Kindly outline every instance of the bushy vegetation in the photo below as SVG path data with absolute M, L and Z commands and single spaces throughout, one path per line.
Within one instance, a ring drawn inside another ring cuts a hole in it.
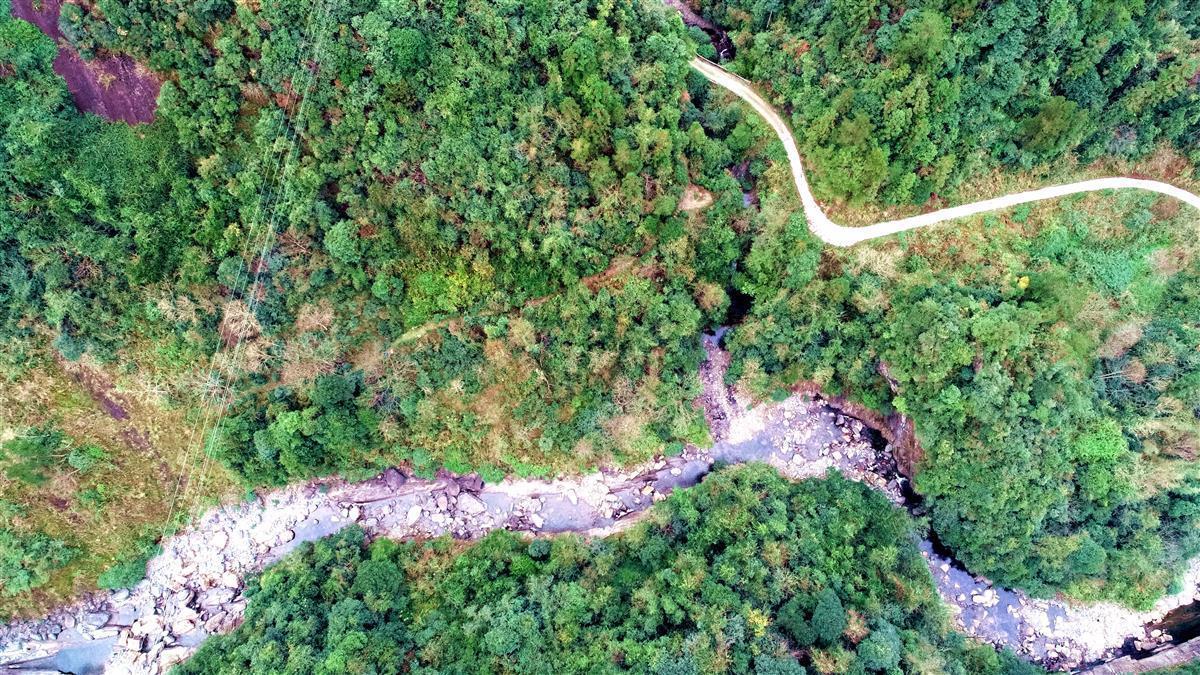
M 0 444 L 0 558 L 4 559 L 6 581 L 0 581 L 0 618 L 37 616 L 99 585 L 128 585 L 139 581 L 157 539 L 196 505 L 207 504 L 233 486 L 215 463 L 203 469 L 196 465 L 185 479 L 182 458 L 188 445 L 188 430 L 180 414 L 122 400 L 130 418 L 116 420 L 68 374 L 60 371 L 55 362 L 38 357 L 18 371 L 0 369 L 0 433 L 7 439 Z
M 97 576 L 97 584 L 100 588 L 109 589 L 131 588 L 145 578 L 148 562 L 162 551 L 157 541 L 160 536 L 171 533 L 155 529 L 149 529 L 131 545 L 119 554 L 117 560 Z
M 677 17 L 653 3 L 478 3 L 464 14 L 457 5 L 419 7 L 369 3 L 309 6 L 209 3 L 180 10 L 175 3 L 98 3 L 93 11 L 67 6 L 61 24 L 81 51 L 122 50 L 173 76 L 164 84 L 154 125 L 130 127 L 76 114 L 49 65 L 54 49 L 26 24 L 11 21 L 14 77 L 5 78 L 5 201 L 0 208 L 7 286 L 0 304 L 9 333 L 36 343 L 45 324 L 63 357 L 111 359 L 137 345 L 136 363 L 162 381 L 175 403 L 194 406 L 203 394 L 235 400 L 234 413 L 211 448 L 250 483 L 271 483 L 398 462 L 529 473 L 641 458 L 705 435 L 689 402 L 696 392 L 697 332 L 723 316 L 731 265 L 739 251 L 737 185 L 722 171 L 732 158 L 718 130 L 728 112 L 699 110 L 704 84 L 685 64 L 692 47 Z M 685 187 L 694 182 L 718 192 L 719 204 L 700 216 L 679 210 Z M 324 401 L 332 382 L 354 382 L 352 393 Z M 211 376 L 206 356 L 224 349 Z
M 163 532 L 161 521 L 144 524 L 145 530 L 114 564 L 104 549 L 121 544 L 125 533 L 110 525 L 111 519 L 128 520 L 130 526 L 137 526 L 137 513 L 121 512 L 121 506 L 131 495 L 115 493 L 125 485 L 105 483 L 121 470 L 111 464 L 109 454 L 94 443 L 78 443 L 55 424 L 44 423 L 0 444 L 0 464 L 8 480 L 0 482 L 0 569 L 0 595 L 16 597 L 47 585 L 60 570 L 64 574 L 69 563 L 81 562 L 101 588 L 130 587 L 144 577 L 147 560 L 158 552 L 156 541 Z M 81 526 L 105 533 L 113 540 L 79 538 Z M 41 512 L 44 499 L 62 516 L 48 521 Z M 0 604 L 0 615 L 9 613 L 8 603 Z
M 585 284 L 510 315 L 465 318 L 399 347 L 390 364 L 367 385 L 362 371 L 345 369 L 317 377 L 311 389 L 301 394 L 282 388 L 244 398 L 224 427 L 217 451 L 241 474 L 256 482 L 271 483 L 387 462 L 407 461 L 423 473 L 441 465 L 464 473 L 478 468 L 491 478 L 505 467 L 526 474 L 545 473 L 567 458 L 578 466 L 591 466 L 614 456 L 626 461 L 650 455 L 676 439 L 704 439 L 703 421 L 688 402 L 698 393 L 694 375 L 702 317 L 684 283 L 629 278 L 614 288 L 589 289 Z
M 1200 479 L 1194 465 L 1200 442 L 1200 387 L 1196 359 L 1199 336 L 1193 214 L 1132 193 L 1118 199 L 1091 197 L 1002 217 L 992 216 L 846 252 L 821 251 L 797 217 L 757 238 L 742 286 L 755 297 L 749 319 L 732 335 L 733 373 L 761 392 L 807 378 L 882 410 L 903 412 L 913 418 L 925 455 L 917 465 L 916 487 L 929 501 L 935 532 L 970 568 L 999 582 L 1047 595 L 1062 589 L 1082 598 L 1109 598 L 1144 607 L 1168 586 L 1184 560 L 1200 550 Z
M 1146 604 L 1196 546 L 1197 357 L 1197 275 L 1187 216 L 1134 200 L 1113 213 L 1028 211 L 985 221 L 988 236 L 956 240 L 946 228 L 851 252 L 822 250 L 809 236 L 758 122 L 688 69 L 692 36 L 666 7 L 638 0 L 323 4 L 101 0 L 64 6 L 63 31 L 81 53 L 128 52 L 165 76 L 155 123 L 132 127 L 77 113 L 51 65 L 56 46 L 29 25 L 0 12 L 0 322 L 5 363 L 94 363 L 119 371 L 149 397 L 205 420 L 210 404 L 229 411 L 207 448 L 247 484 L 278 484 L 324 474 L 364 475 L 386 465 L 537 475 L 646 458 L 706 438 L 695 398 L 699 331 L 724 322 L 735 289 L 754 301 L 746 324 L 733 333 L 734 374 L 763 393 L 807 377 L 884 411 L 899 410 L 915 418 L 926 452 L 917 477 L 939 535 L 975 570 L 1028 589 Z M 1066 157 L 1134 157 L 1161 143 L 1197 158 L 1197 14 L 1180 2 L 943 2 L 740 3 L 708 4 L 708 15 L 731 29 L 739 51 L 733 67 L 766 88 L 791 116 L 822 196 L 856 202 L 921 203 L 996 164 L 1020 169 Z M 77 511 L 106 526 L 135 493 L 161 508 L 133 509 L 119 546 L 101 556 L 114 586 L 137 576 L 145 522 L 168 519 L 171 469 L 114 429 L 104 443 L 34 434 L 67 405 L 59 394 L 38 401 L 48 413 L 20 421 L 21 444 L 6 448 L 4 495 L 33 502 L 51 540 Z M 44 486 L 58 479 L 79 487 L 65 511 Z M 178 418 L 158 438 L 188 439 Z M 697 193 L 711 205 L 683 209 Z
M 771 93 L 775 103 L 791 113 L 798 144 L 814 170 L 814 188 L 820 197 L 860 202 L 919 203 L 954 190 L 962 181 L 995 164 L 1026 168 L 1075 152 L 1086 162 L 1104 155 L 1133 158 L 1165 142 L 1177 144 L 1196 162 L 1200 157 L 1200 102 L 1195 77 L 1200 68 L 1199 23 L 1194 4 L 1183 0 L 1149 0 L 1133 3 L 1072 0 L 944 0 L 815 2 L 763 0 L 721 0 L 701 3 L 703 12 L 729 30 L 738 52 L 733 68 Z
M 211 639 L 180 669 L 182 673 L 509 672 L 818 673 L 935 672 L 969 674 L 1038 672 L 1009 654 L 972 643 L 950 630 L 906 516 L 875 491 L 832 474 L 828 479 L 789 483 L 765 465 L 726 469 L 658 504 L 646 522 L 610 539 L 586 540 L 573 536 L 528 540 L 500 531 L 463 550 L 447 539 L 402 545 L 385 539 L 364 547 L 362 533 L 354 528 L 301 549 L 251 582 L 245 622 L 232 634 Z
M 47 583 L 52 572 L 61 568 L 78 556 L 79 551 L 65 542 L 51 537 L 43 533 L 17 524 L 25 510 L 22 505 L 0 499 L 0 596 L 15 596 L 37 588 Z

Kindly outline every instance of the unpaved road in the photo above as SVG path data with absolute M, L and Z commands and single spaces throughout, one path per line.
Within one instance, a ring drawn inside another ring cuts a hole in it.
M 726 89 L 748 103 L 773 129 L 783 144 L 810 229 L 818 238 L 831 245 L 845 247 L 869 240 L 948 221 L 1013 207 L 1018 205 L 1082 193 L 1118 189 L 1140 189 L 1170 196 L 1200 210 L 1200 196 L 1164 182 L 1120 177 L 1093 179 L 1016 193 L 900 219 L 859 227 L 849 227 L 836 224 L 827 217 L 815 199 L 808 185 L 801 157 L 794 139 L 786 124 L 773 107 L 757 94 L 750 83 L 702 57 L 696 57 L 690 62 L 691 66 L 715 84 Z

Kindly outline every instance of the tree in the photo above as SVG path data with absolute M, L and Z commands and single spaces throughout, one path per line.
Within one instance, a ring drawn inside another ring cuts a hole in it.
M 30 534 L 0 526 L 0 592 L 7 596 L 13 596 L 44 585 L 50 578 L 50 573 L 66 565 L 79 555 L 79 550 L 39 532 Z
M 847 616 L 844 608 L 836 592 L 829 588 L 825 588 L 817 597 L 817 602 L 812 614 L 812 628 L 817 641 L 822 644 L 828 645 L 835 644 L 840 638 L 847 625 Z
M 790 600 L 782 606 L 778 616 L 778 623 L 798 647 L 803 648 L 812 645 L 817 637 L 812 625 L 807 619 L 807 613 L 803 606 L 803 600 L 798 597 Z
M 1074 147 L 1079 142 L 1085 120 L 1085 116 L 1076 103 L 1060 96 L 1054 96 L 1042 103 L 1036 114 L 1022 122 L 1019 140 L 1023 148 L 1036 157 L 1043 158 L 1059 154 Z
M 898 666 L 903 653 L 901 639 L 895 627 L 886 621 L 878 620 L 871 632 L 857 647 L 857 654 L 862 665 L 869 671 L 890 671 Z

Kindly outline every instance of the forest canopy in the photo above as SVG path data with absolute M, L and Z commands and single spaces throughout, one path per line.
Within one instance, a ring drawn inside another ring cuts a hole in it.
M 1086 163 L 1103 156 L 1138 157 L 1166 142 L 1178 146 L 1195 163 L 1200 161 L 1200 94 L 1195 87 L 1200 66 L 1200 16 L 1194 4 L 1183 0 L 1108 1 L 1056 0 L 1007 0 L 1003 2 L 944 0 L 814 2 L 766 0 L 718 0 L 702 3 L 704 13 L 729 30 L 738 54 L 731 67 L 771 93 L 775 103 L 790 112 L 798 144 L 814 170 L 814 186 L 819 198 L 899 204 L 926 202 L 931 196 L 952 193 L 961 182 L 997 164 L 1024 169 L 1074 153 Z
M 361 531 L 353 528 L 315 544 L 308 544 L 251 583 L 245 622 L 231 634 L 210 639 L 179 671 L 183 673 L 507 672 L 808 673 L 938 672 L 968 674 L 1040 672 L 1008 653 L 971 642 L 951 630 L 905 514 L 870 489 L 832 474 L 828 479 L 789 483 L 764 464 L 721 470 L 696 487 L 676 492 L 630 531 L 604 540 L 567 536 L 528 540 L 503 531 L 463 548 L 443 538 L 422 544 L 381 540 L 364 547 Z
M 82 55 L 129 53 L 164 80 L 153 124 L 132 126 L 78 113 L 52 65 L 56 45 L 26 22 L 0 17 L 0 334 L 7 381 L 81 366 L 112 374 L 156 407 L 157 447 L 115 430 L 102 453 L 117 459 L 88 476 L 63 515 L 44 488 L 75 474 L 67 454 L 92 442 L 38 445 L 75 401 L 52 384 L 31 403 L 6 406 L 4 425 L 20 427 L 4 458 L 4 498 L 42 505 L 4 529 L 9 587 L 34 588 L 76 562 L 99 566 L 90 552 L 27 523 L 120 513 L 103 489 L 137 460 L 149 467 L 169 437 L 220 409 L 222 422 L 203 447 L 246 486 L 277 485 L 332 473 L 358 478 L 399 463 L 427 476 L 438 470 L 541 476 L 634 462 L 709 440 L 698 409 L 699 332 L 731 322 L 732 377 L 765 398 L 805 378 L 881 411 L 912 417 L 926 454 L 914 469 L 936 533 L 975 571 L 1035 592 L 1149 604 L 1197 548 L 1200 314 L 1193 215 L 1140 197 L 1102 197 L 975 220 L 959 238 L 949 226 L 847 251 L 825 250 L 807 231 L 774 139 L 754 115 L 686 66 L 700 38 L 660 3 L 640 0 L 284 3 L 104 1 L 64 5 L 60 27 Z M 1081 161 L 1133 161 L 1154 150 L 1175 180 L 1194 178 L 1200 125 L 1200 13 L 1181 2 L 963 1 L 733 2 L 708 3 L 706 15 L 732 32 L 736 70 L 757 83 L 790 117 L 821 197 L 834 202 L 915 204 L 951 193 L 995 167 L 1058 177 Z M 152 484 L 171 458 L 186 472 L 192 447 L 146 470 Z M 131 544 L 135 570 L 151 548 L 140 530 Z

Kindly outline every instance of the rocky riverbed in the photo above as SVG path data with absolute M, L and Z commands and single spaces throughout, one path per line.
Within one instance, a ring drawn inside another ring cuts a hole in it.
M 774 404 L 749 407 L 749 400 L 722 385 L 727 358 L 711 337 L 705 341 L 710 356 L 701 373 L 705 386 L 701 402 L 716 440 L 710 448 L 689 447 L 679 456 L 662 457 L 641 466 L 553 480 L 509 480 L 487 485 L 476 477 L 442 474 L 432 479 L 417 479 L 396 468 L 359 484 L 330 479 L 260 494 L 251 501 L 210 511 L 184 532 L 163 542 L 163 552 L 148 564 L 147 578 L 130 591 L 96 594 L 41 621 L 14 623 L 0 630 L 0 666 L 56 672 L 160 673 L 187 657 L 207 635 L 229 631 L 239 623 L 245 608 L 244 579 L 299 546 L 357 522 L 371 537 L 420 538 L 444 535 L 473 540 L 498 527 L 538 535 L 568 532 L 597 536 L 612 533 L 635 521 L 638 514 L 677 488 L 697 484 L 715 463 L 767 462 L 791 478 L 819 477 L 832 468 L 883 491 L 895 504 L 904 504 L 905 483 L 886 448 L 877 448 L 876 435 L 858 420 L 843 415 L 818 398 L 795 396 Z M 991 585 L 938 555 L 926 541 L 923 548 L 939 590 L 965 633 L 1014 650 L 1055 669 L 1066 670 L 1116 655 L 1126 638 L 1152 640 L 1143 627 L 1174 607 L 1191 601 L 1200 582 L 1200 566 L 1193 566 L 1182 593 L 1162 600 L 1153 612 L 1137 613 L 1111 605 L 1076 606 L 1064 602 L 1035 600 Z

